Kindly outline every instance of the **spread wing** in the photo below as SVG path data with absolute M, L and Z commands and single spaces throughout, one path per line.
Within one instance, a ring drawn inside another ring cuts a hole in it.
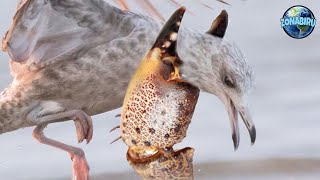
M 114 25 L 118 18 L 125 13 L 101 0 L 21 0 L 18 4 L 17 10 L 10 28 L 3 39 L 2 44 L 3 51 L 7 51 L 13 61 L 19 62 L 23 64 L 35 64 L 39 66 L 64 58 L 69 55 L 84 48 L 89 48 L 102 41 L 106 41 L 117 35 L 116 32 L 120 35 L 123 30 L 114 29 Z
M 120 26 L 117 22 L 121 16 L 135 16 L 133 13 L 126 13 L 107 3 L 102 0 L 20 0 L 11 26 L 2 42 L 2 49 L 8 53 L 13 61 L 23 64 L 34 64 L 38 67 L 42 67 L 49 63 L 55 62 L 59 60 L 63 59 L 81 50 L 85 50 L 107 41 L 114 39 L 117 36 L 121 37 L 126 36 L 121 32 L 129 31 L 125 27 L 130 27 L 129 23 L 135 23 L 128 17 L 127 25 Z M 139 5 L 150 15 L 158 19 L 163 20 L 162 16 L 150 1 L 144 0 L 134 0 L 135 5 Z M 113 0 L 124 10 L 131 10 L 130 5 L 127 0 Z M 181 6 L 178 2 L 173 0 L 167 2 L 177 6 Z M 205 5 L 200 0 L 194 3 L 199 3 Z

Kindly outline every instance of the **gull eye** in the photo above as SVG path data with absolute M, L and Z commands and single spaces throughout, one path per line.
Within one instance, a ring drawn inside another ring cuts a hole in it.
M 226 85 L 230 88 L 235 88 L 235 83 L 233 79 L 229 76 L 225 76 L 224 79 L 224 81 L 225 85 Z

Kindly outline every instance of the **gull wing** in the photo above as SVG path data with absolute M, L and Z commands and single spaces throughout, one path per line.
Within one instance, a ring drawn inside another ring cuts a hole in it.
M 129 17 L 125 25 L 119 24 L 119 19 L 123 16 L 129 16 L 134 17 L 134 13 L 127 13 L 117 8 L 110 5 L 102 0 L 20 0 L 11 26 L 2 41 L 2 47 L 3 51 L 7 52 L 13 61 L 23 64 L 34 65 L 37 67 L 43 67 L 49 63 L 53 63 L 59 60 L 63 60 L 80 51 L 84 51 L 90 48 L 111 40 L 117 37 L 124 37 L 129 28 L 134 26 L 134 20 Z M 161 15 L 150 1 L 142 0 L 135 0 L 136 3 L 141 6 L 152 15 L 161 19 Z M 123 10 L 130 10 L 130 7 L 126 0 L 115 0 Z M 170 0 L 171 4 L 180 5 L 176 0 Z M 201 3 L 200 0 L 195 3 Z
M 102 0 L 21 0 L 18 5 L 12 24 L 2 41 L 2 49 L 8 53 L 13 61 L 25 64 L 34 64 L 38 66 L 43 66 L 61 59 L 65 59 L 79 50 L 93 46 L 102 41 L 107 41 L 113 39 L 115 35 L 121 36 L 121 32 L 126 30 L 125 28 L 118 30 L 115 25 L 119 17 L 125 14 L 124 12 L 110 5 Z

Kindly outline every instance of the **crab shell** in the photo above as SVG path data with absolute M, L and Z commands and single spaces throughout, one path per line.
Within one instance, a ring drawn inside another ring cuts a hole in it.
M 193 169 L 193 161 L 194 149 L 188 147 L 180 150 L 179 151 L 175 151 L 169 154 L 158 153 L 159 155 L 155 157 L 151 158 L 147 161 L 143 162 L 137 162 L 129 156 L 126 157 L 129 163 L 135 171 L 142 179 L 147 180 L 156 180 L 171 179 L 190 180 L 194 180 Z
M 174 69 L 173 65 L 165 63 L 161 59 L 161 48 L 154 48 L 145 56 L 129 84 L 122 111 L 120 128 L 122 133 L 122 140 L 130 147 L 145 147 L 146 149 L 159 148 L 169 148 L 182 141 L 185 136 L 193 114 L 199 95 L 199 89 L 186 82 L 184 82 L 177 80 L 168 80 Z

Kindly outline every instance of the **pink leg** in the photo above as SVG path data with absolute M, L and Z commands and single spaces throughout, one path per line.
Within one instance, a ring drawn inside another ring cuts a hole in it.
M 85 138 L 88 144 L 93 136 L 93 130 L 92 119 L 84 112 L 80 110 L 71 110 L 73 111 L 68 111 L 42 117 L 41 121 L 45 123 L 39 125 L 34 129 L 33 133 L 33 137 L 41 143 L 63 150 L 69 153 L 70 157 L 73 162 L 73 180 L 89 180 L 89 167 L 85 157 L 85 153 L 82 149 L 64 144 L 60 142 L 50 139 L 45 136 L 43 132 L 44 128 L 50 123 L 54 123 L 56 119 L 70 118 L 74 120 L 77 132 L 77 137 L 80 144 Z
M 84 139 L 86 139 L 87 143 L 88 144 L 91 140 L 93 136 L 93 126 L 91 117 L 87 115 L 87 114 L 81 111 L 79 111 L 75 113 L 74 114 L 71 118 L 74 120 L 76 128 L 77 135 L 78 141 L 79 143 L 83 142 Z
M 48 138 L 44 135 L 43 131 L 47 124 L 43 125 L 40 125 L 35 128 L 33 132 L 33 137 L 41 143 L 44 144 L 63 150 L 69 153 L 70 157 L 73 162 L 73 180 L 89 180 L 89 166 L 86 160 L 84 151 L 82 149 L 64 144 L 60 142 Z

